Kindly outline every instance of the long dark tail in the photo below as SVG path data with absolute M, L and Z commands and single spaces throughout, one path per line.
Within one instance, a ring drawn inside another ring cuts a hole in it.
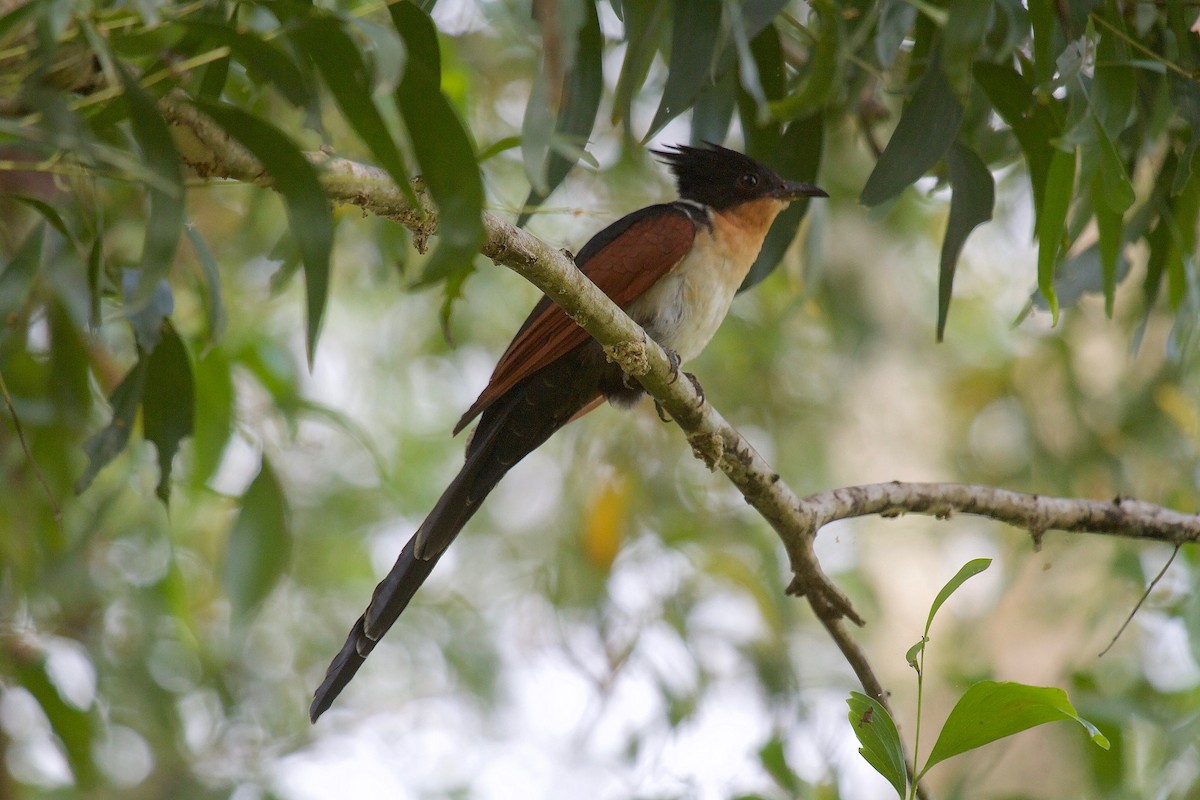
M 599 346 L 591 342 L 521 382 L 484 414 L 468 446 L 464 465 L 410 541 L 405 545 L 389 574 L 379 583 L 364 614 L 356 622 L 339 654 L 332 660 L 322 685 L 316 690 L 309 712 L 314 723 L 348 684 L 381 637 L 388 631 L 433 569 L 438 559 L 507 471 L 593 402 L 615 381 L 619 384 L 621 373 L 605 363 Z

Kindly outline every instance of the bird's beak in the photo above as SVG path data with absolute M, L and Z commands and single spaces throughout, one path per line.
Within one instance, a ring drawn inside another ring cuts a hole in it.
M 799 199 L 809 197 L 828 197 L 828 193 L 813 184 L 802 182 L 784 181 L 782 185 L 774 192 L 774 196 L 778 199 L 790 202 Z

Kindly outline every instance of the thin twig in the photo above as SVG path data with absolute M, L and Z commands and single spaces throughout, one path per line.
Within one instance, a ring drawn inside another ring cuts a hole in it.
M 810 602 L 816 615 L 855 674 L 866 694 L 880 703 L 894 721 L 897 717 L 889 702 L 888 696 L 862 649 L 852 637 L 841 619 Z M 907 745 L 902 738 L 901 742 L 906 768 L 910 781 L 916 781 L 916 773 L 912 756 L 908 751 Z M 924 800 L 933 800 L 932 795 L 923 784 L 917 784 L 917 794 Z
M 1177 543 L 1170 556 L 1161 569 L 1147 587 L 1136 604 L 1109 643 L 1097 656 L 1102 658 L 1110 651 L 1127 628 L 1151 593 L 1164 576 L 1178 554 L 1182 545 Z
M 12 419 L 14 428 L 23 451 L 35 476 L 45 493 L 53 514 L 53 518 L 57 526 L 61 529 L 62 515 L 61 508 L 55 497 L 53 492 L 39 466 L 34 458 L 27 440 L 21 423 L 2 373 L 0 373 L 0 393 Z

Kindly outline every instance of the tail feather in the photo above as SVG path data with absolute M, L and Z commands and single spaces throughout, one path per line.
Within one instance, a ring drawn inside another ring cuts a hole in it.
M 581 412 L 594 406 L 602 394 L 611 394 L 623 386 L 619 369 L 606 363 L 599 345 L 593 341 L 526 379 L 485 412 L 467 448 L 465 465 L 443 494 L 419 529 L 404 547 L 391 571 L 377 586 L 368 607 L 352 629 L 342 649 L 330 665 L 322 685 L 317 689 L 310 710 L 310 718 L 314 723 L 350 681 L 380 638 L 388 631 L 432 571 L 438 559 L 508 470 Z

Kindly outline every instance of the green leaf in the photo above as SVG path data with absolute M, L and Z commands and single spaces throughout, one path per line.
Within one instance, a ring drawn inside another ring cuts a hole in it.
M 1064 691 L 1054 687 L 1040 687 L 1008 682 L 982 681 L 971 686 L 951 711 L 920 775 L 924 775 L 932 766 L 951 757 L 1044 723 L 1062 720 L 1074 720 L 1085 728 L 1094 743 L 1107 750 L 1109 741 L 1094 725 L 1078 716 Z
M 45 224 L 36 224 L 0 273 L 0 321 L 6 320 L 26 303 L 41 264 L 46 228 Z
M 576 54 L 572 68 L 564 77 L 562 92 L 562 104 L 554 124 L 554 137 L 568 144 L 570 148 L 550 148 L 542 171 L 545 181 L 544 192 L 536 188 L 531 190 L 516 224 L 521 227 L 527 222 L 531 214 L 561 183 L 577 162 L 594 126 L 603 90 L 602 52 L 603 40 L 595 5 L 587 2 L 584 23 L 579 30 Z
M 471 140 L 450 103 L 440 89 L 440 58 L 435 27 L 427 15 L 411 3 L 398 3 L 387 6 L 394 24 L 404 41 L 410 55 L 405 74 L 395 94 L 397 104 L 405 121 L 426 185 L 439 210 L 437 247 L 427 263 L 421 282 L 426 283 L 441 279 L 453 272 L 468 270 L 485 238 L 482 217 L 484 195 L 481 177 Z
M 1114 286 L 1128 274 L 1129 262 L 1118 253 L 1112 268 L 1111 276 L 1106 274 L 1108 267 L 1103 265 L 1100 243 L 1098 242 L 1076 253 L 1071 254 L 1058 265 L 1055 275 L 1055 291 L 1061 307 L 1072 307 L 1083 295 L 1104 292 L 1106 283 L 1111 282 Z M 1047 308 L 1047 302 L 1038 290 L 1033 294 L 1032 301 L 1038 308 Z M 1098 221 L 1106 214 L 1098 208 L 1096 218 Z
M 927 172 L 941 159 L 955 139 L 963 117 L 963 110 L 940 68 L 934 63 L 929 66 L 918 85 L 911 101 L 905 109 L 894 132 L 867 181 L 860 198 L 861 202 L 868 206 L 875 206 L 892 198 Z
M 160 180 L 146 183 L 150 207 L 147 222 L 137 291 L 132 295 L 132 305 L 127 299 L 127 311 L 136 311 L 150 300 L 159 282 L 168 275 L 183 231 L 185 200 L 180 161 L 167 125 L 154 101 L 118 61 L 117 68 L 129 108 L 129 116 L 132 133 L 141 151 L 145 166 Z
M 933 620 L 938 610 L 957 589 L 970 578 L 986 570 L 993 561 L 988 558 L 973 559 L 966 563 L 951 580 L 946 583 L 935 598 L 930 609 L 924 631 L 924 637 L 927 638 Z
M 1105 191 L 1103 179 L 1098 177 L 1093 180 L 1093 202 L 1098 235 L 1098 252 L 1103 279 L 1106 313 L 1108 317 L 1112 318 L 1118 267 L 1123 241 L 1123 216 L 1106 205 L 1100 196 Z
M 187 225 L 184 230 L 200 263 L 204 278 L 205 290 L 203 296 L 207 310 L 208 338 L 210 343 L 215 343 L 225 329 L 226 319 L 221 291 L 219 269 L 216 259 L 199 232 L 193 225 Z
M 803 790 L 803 782 L 787 762 L 783 740 L 776 735 L 763 745 L 758 754 L 760 763 L 775 782 L 791 796 L 799 796 Z
M 902 744 L 895 724 L 885 708 L 876 700 L 858 692 L 851 692 L 847 701 L 849 708 L 848 718 L 854 733 L 862 746 L 859 751 L 866 761 L 892 785 L 900 798 L 904 798 L 907 785 L 907 775 Z
M 288 510 L 285 496 L 270 464 L 264 456 L 261 468 L 241 499 L 240 510 L 232 528 L 226 548 L 222 577 L 223 585 L 230 599 L 235 620 L 245 622 L 271 591 L 287 568 L 292 546 L 292 536 L 288 523 Z
M 211 348 L 194 364 L 195 382 L 195 420 L 190 477 L 193 487 L 202 486 L 216 471 L 220 464 L 233 429 L 235 410 L 235 393 L 230 363 L 220 348 Z
M 1106 207 L 1120 216 L 1134 204 L 1135 196 L 1129 175 L 1113 141 L 1105 130 L 1098 117 L 1095 117 L 1095 129 L 1097 136 L 1097 144 L 1101 158 L 1099 174 L 1103 185 L 1103 195 L 1099 198 Z
M 300 251 L 304 266 L 307 303 L 306 351 L 310 366 L 313 360 L 320 327 L 327 299 L 333 232 L 333 217 L 315 169 L 287 135 L 268 122 L 230 105 L 198 102 L 198 107 L 211 117 L 258 159 L 269 174 L 283 198 L 288 214 L 290 229 Z
M 166 279 L 160 279 L 152 292 L 141 304 L 136 304 L 134 298 L 140 284 L 140 275 L 136 270 L 127 269 L 122 272 L 123 289 L 126 309 L 137 309 L 127 315 L 134 333 L 136 343 L 140 349 L 148 353 L 156 347 L 161 338 L 164 320 L 174 311 L 174 296 L 169 283 Z
M 788 179 L 809 182 L 815 181 L 819 170 L 824 143 L 824 112 L 819 112 L 811 116 L 791 122 L 783 133 L 773 154 L 759 157 Z M 777 217 L 766 237 L 758 256 L 738 291 L 743 291 L 757 284 L 773 272 L 794 240 L 812 199 L 803 198 L 794 202 Z
M 243 65 L 252 77 L 271 83 L 289 103 L 299 108 L 306 107 L 312 100 L 310 87 L 302 72 L 286 51 L 264 39 L 255 31 L 241 28 L 222 22 L 191 19 L 184 17 L 179 23 L 187 30 L 207 41 L 229 47 L 237 61 Z
M 662 97 L 653 119 L 643 138 L 643 142 L 649 140 L 669 122 L 688 109 L 701 89 L 713 83 L 711 71 L 714 54 L 721 30 L 722 8 L 720 0 L 691 0 L 673 3 L 672 42 L 668 73 Z
M 916 7 L 906 0 L 883 0 L 874 40 L 875 53 L 880 65 L 885 68 L 890 67 L 898 54 L 914 23 L 917 12 Z
M 1054 287 L 1055 269 L 1065 233 L 1066 220 L 1073 194 L 1076 161 L 1075 153 L 1055 150 L 1051 159 L 1046 179 L 1045 193 L 1039 209 L 1036 227 L 1039 243 L 1038 266 L 1038 288 L 1047 300 L 1054 324 L 1057 324 L 1059 307 Z
M 51 226 L 74 246 L 78 247 L 78 243 L 75 237 L 57 210 L 50 204 L 38 198 L 21 194 L 4 192 L 0 196 L 16 201 L 31 208 L 44 218 Z
M 16 677 L 18 684 L 32 695 L 50 723 L 50 728 L 61 743 L 73 776 L 79 788 L 88 789 L 96 785 L 99 777 L 92 755 L 96 734 L 95 726 L 92 714 L 65 701 L 49 675 L 44 657 L 39 657 L 35 660 L 20 658 L 16 659 Z
M 922 639 L 917 642 L 906 651 L 905 658 L 907 663 L 920 674 L 921 669 L 918 659 L 923 652 L 928 642 L 928 638 L 923 636 Z
M 653 60 L 666 35 L 667 23 L 672 4 L 658 0 L 626 0 L 623 4 L 626 40 L 626 52 L 614 93 L 612 119 L 614 125 L 624 122 L 628 128 L 633 97 L 643 86 Z
M 150 355 L 142 401 L 144 437 L 155 445 L 160 469 L 160 478 L 155 493 L 165 504 L 169 502 L 170 479 L 173 459 L 183 438 L 193 435 L 195 411 L 195 388 L 190 359 L 182 341 L 168 321 L 163 326 L 162 339 Z
M 979 61 L 974 67 L 975 80 L 984 91 L 999 116 L 1009 125 L 1021 146 L 1030 177 L 1036 218 L 1040 218 L 1040 210 L 1044 197 L 1050 163 L 1056 151 L 1050 141 L 1059 135 L 1061 128 L 1055 117 L 1055 102 L 1041 103 L 1035 100 L 1032 88 L 1019 73 L 1009 67 Z
M 416 206 L 416 198 L 409 183 L 409 174 L 397 145 L 372 97 L 372 77 L 356 44 L 344 30 L 340 21 L 331 17 L 315 17 L 290 30 L 289 35 L 297 45 L 316 65 L 346 119 L 401 190 L 409 194 L 409 201 Z
M 724 142 L 728 133 L 737 97 L 738 82 L 736 73 L 730 71 L 719 79 L 715 85 L 703 88 L 696 98 L 692 111 L 690 142 L 693 146 L 700 146 L 705 142 Z
M 947 22 L 944 29 L 941 53 L 941 63 L 950 82 L 961 89 L 971 85 L 971 64 L 978 57 L 993 14 L 994 0 L 955 0 L 949 7 Z
M 768 104 L 769 112 L 778 120 L 785 121 L 808 115 L 827 104 L 841 88 L 840 74 L 842 69 L 841 49 L 844 32 L 840 9 L 828 0 L 816 0 L 811 5 L 820 24 L 820 33 L 810 55 L 809 64 L 797 89 L 785 98 Z
M 143 395 L 150 358 L 140 349 L 138 361 L 108 398 L 113 411 L 111 423 L 87 440 L 83 446 L 89 462 L 74 487 L 76 494 L 82 493 L 92 482 L 100 470 L 124 450 L 134 426 Z
M 940 257 L 937 332 L 937 341 L 942 341 L 948 314 L 956 266 L 965 241 L 974 228 L 992 218 L 995 195 L 994 180 L 987 167 L 975 152 L 957 141 L 947 153 L 950 183 L 952 190 L 950 212 Z

